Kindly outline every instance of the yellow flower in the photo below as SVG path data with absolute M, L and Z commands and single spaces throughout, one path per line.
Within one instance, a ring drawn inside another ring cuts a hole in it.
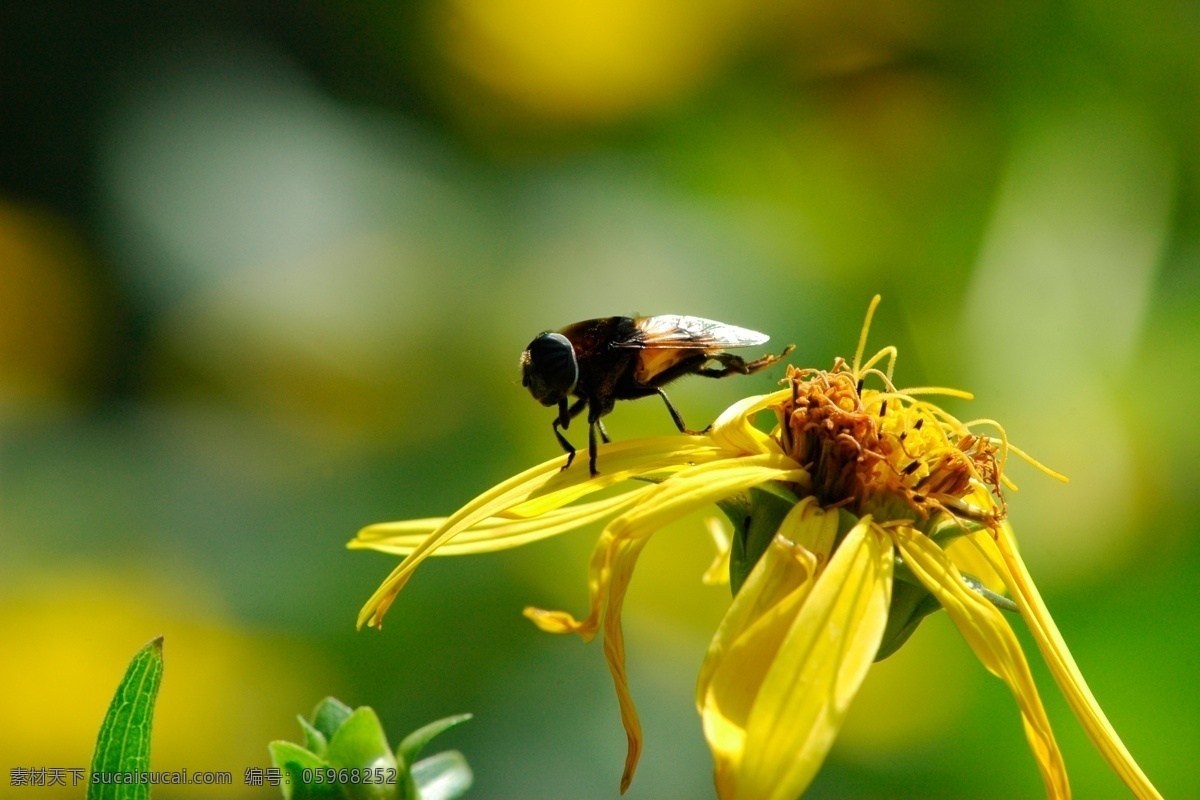
M 1070 797 L 1066 771 L 1024 654 L 1000 608 L 1018 609 L 1073 711 L 1104 758 L 1139 799 L 1160 797 L 1124 746 L 1094 699 L 1025 568 L 1006 518 L 1004 463 L 1011 452 L 1055 476 L 1008 442 L 1000 425 L 988 419 L 963 423 L 920 396 L 938 394 L 968 397 L 966 393 L 932 387 L 897 390 L 891 379 L 897 351 L 888 347 L 864 363 L 861 356 L 878 297 L 873 299 L 853 363 L 838 359 L 830 371 L 789 369 L 783 390 L 739 401 L 722 414 L 707 435 L 653 438 L 612 443 L 602 448 L 603 473 L 590 479 L 585 465 L 561 471 L 561 457 L 537 466 L 483 493 L 450 517 L 372 525 L 349 544 L 407 556 L 363 607 L 358 623 L 376 626 L 417 566 L 428 556 L 487 552 L 516 547 L 608 517 L 588 567 L 589 614 L 580 620 L 563 611 L 525 610 L 542 630 L 591 638 L 600 631 L 629 744 L 621 790 L 629 786 L 642 746 L 641 727 L 627 686 L 620 611 L 636 560 L 653 532 L 689 512 L 714 503 L 747 512 L 718 564 L 728 564 L 736 595 L 711 644 L 697 683 L 697 705 L 714 758 L 717 791 L 722 800 L 793 800 L 807 789 L 837 736 L 847 710 L 871 664 L 900 647 L 926 613 L 943 607 L 984 666 L 1008 685 L 1018 705 L 1028 741 L 1051 798 Z M 599 489 L 630 481 L 628 491 L 606 499 L 574 503 Z M 770 409 L 778 421 L 770 435 L 753 426 L 754 416 Z

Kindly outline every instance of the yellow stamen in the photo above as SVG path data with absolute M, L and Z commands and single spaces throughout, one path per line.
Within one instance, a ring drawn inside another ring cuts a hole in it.
M 881 300 L 881 295 L 877 294 L 871 300 L 861 331 L 852 366 L 852 372 L 856 377 L 860 374 L 859 370 L 862 357 L 865 348 L 872 319 L 876 309 Z
M 898 349 L 894 346 L 887 346 L 877 353 L 863 365 L 861 369 L 855 371 L 857 376 L 861 378 L 870 373 L 875 373 L 880 375 L 887 384 L 891 384 L 895 365 L 898 355 Z M 871 368 L 877 363 L 885 357 L 889 357 L 889 363 L 887 369 L 886 374 L 881 373 Z

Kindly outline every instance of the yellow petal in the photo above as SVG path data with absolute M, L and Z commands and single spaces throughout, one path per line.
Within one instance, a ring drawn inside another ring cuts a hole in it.
M 598 539 L 588 566 L 589 615 L 581 621 L 561 612 L 549 612 L 538 609 L 527 609 L 526 615 L 547 632 L 575 632 L 589 640 L 599 628 L 603 605 L 609 589 L 614 558 L 620 541 L 647 536 L 665 525 L 694 510 L 712 504 L 747 488 L 772 480 L 789 481 L 807 485 L 810 476 L 792 460 L 780 454 L 767 454 L 723 460 L 684 469 L 663 482 L 651 487 L 635 506 L 608 524 Z
M 745 747 L 734 785 L 725 787 L 722 797 L 743 800 L 793 800 L 807 788 L 831 747 L 851 703 L 878 650 L 886 623 L 890 600 L 893 564 L 892 543 L 865 519 L 848 533 L 800 608 L 763 681 L 747 721 Z
M 1051 616 L 1018 553 L 1010 530 L 1002 528 L 997 542 L 989 538 L 976 540 L 980 549 L 1002 574 L 1057 684 L 1093 743 L 1127 787 L 1141 800 L 1155 798 L 1161 800 L 1161 796 L 1128 751 L 1096 700 Z
M 755 414 L 771 406 L 782 402 L 791 396 L 791 389 L 786 389 L 770 394 L 749 397 L 735 403 L 722 413 L 714 423 L 710 435 L 715 444 L 729 451 L 740 454 L 753 454 L 780 453 L 778 441 L 754 427 L 753 418 Z
M 771 553 L 760 558 L 732 602 L 711 642 L 697 681 L 696 701 L 698 710 L 704 718 L 709 685 L 715 672 L 722 667 L 727 652 L 737 640 L 747 638 L 747 630 L 795 589 L 808 586 L 818 570 L 827 560 L 838 527 L 838 511 L 823 511 L 815 498 L 810 496 L 799 501 L 786 515 L 768 549 Z M 771 660 L 757 658 L 758 666 L 764 671 Z M 794 599 L 799 603 L 807 593 L 806 589 Z M 741 674 L 743 670 L 740 666 L 734 674 Z M 782 642 L 782 635 L 773 641 Z M 746 681 L 756 686 L 758 682 Z
M 975 577 L 988 589 L 1002 595 L 1007 594 L 1008 589 L 1007 584 L 988 558 L 969 540 L 976 539 L 989 539 L 993 535 L 990 528 L 985 528 L 974 533 L 957 537 L 943 548 L 959 570 Z M 979 485 L 974 485 L 964 498 L 965 504 L 984 510 L 983 516 L 999 511 L 995 499 L 986 487 Z M 1010 523 L 1006 520 L 1002 520 L 998 523 L 1011 533 Z
M 835 542 L 840 518 L 837 509 L 827 511 L 822 508 L 815 497 L 809 496 L 797 503 L 783 519 L 777 533 L 800 545 L 815 555 L 820 565 L 827 562 Z
M 580 497 L 631 477 L 689 463 L 699 463 L 720 458 L 725 452 L 707 442 L 707 437 L 657 437 L 613 443 L 602 447 L 603 466 L 609 471 L 594 478 L 589 477 L 585 460 L 562 472 L 562 457 L 547 461 L 505 481 L 470 501 L 425 538 L 384 581 L 359 612 L 358 626 L 368 623 L 379 626 L 385 613 L 418 565 L 435 550 L 460 533 L 491 517 L 519 509 L 522 516 L 530 516 L 563 506 Z
M 1070 798 L 1070 791 L 1064 765 L 1026 660 L 1014 633 L 999 611 L 965 584 L 959 571 L 940 547 L 918 532 L 905 528 L 894 528 L 889 530 L 905 562 L 913 573 L 939 601 L 985 667 L 1008 684 L 1020 708 L 1028 741 L 1038 763 L 1050 798 Z
M 614 683 L 628 742 L 626 763 L 621 782 L 622 792 L 629 785 L 640 754 L 641 731 L 628 686 L 624 662 L 624 645 L 619 616 L 637 558 L 649 537 L 654 531 L 692 511 L 769 480 L 808 482 L 808 475 L 790 459 L 777 453 L 719 461 L 682 470 L 662 483 L 652 486 L 634 507 L 609 523 L 598 540 L 589 567 L 590 614 L 580 622 L 564 613 L 529 609 L 525 612 L 541 629 L 553 632 L 576 632 L 588 640 L 603 625 L 605 655 Z
M 543 609 L 530 606 L 523 609 L 523 615 L 531 621 L 542 631 L 555 634 L 580 633 L 581 624 L 570 612 Z M 594 635 L 594 630 L 591 634 L 582 635 L 586 642 Z
M 632 779 L 641 748 L 640 726 L 629 690 L 624 664 L 624 646 L 619 616 L 636 561 L 651 533 L 692 511 L 769 480 L 806 482 L 809 476 L 790 459 L 782 455 L 768 454 L 698 466 L 681 472 L 656 487 L 632 509 L 613 521 L 602 534 L 596 550 L 604 554 L 596 573 L 589 577 L 589 585 L 595 585 L 593 613 L 581 627 L 584 634 L 597 617 L 599 602 L 603 598 L 604 653 L 613 678 L 628 742 L 627 757 L 621 781 L 621 792 L 625 791 Z
M 649 538 L 642 537 L 635 539 L 623 539 L 617 544 L 613 559 L 613 577 L 607 600 L 603 623 L 603 648 L 606 661 L 613 679 L 622 721 L 627 737 L 627 753 L 620 783 L 620 792 L 624 794 L 632 780 L 642 748 L 642 736 L 641 727 L 628 685 L 625 667 L 625 654 L 623 632 L 620 623 L 620 614 L 630 578 L 638 557 Z
M 706 737 L 714 756 L 716 783 L 722 796 L 731 796 L 745 747 L 746 728 L 754 701 L 778 650 L 812 588 L 818 564 L 816 557 L 802 546 L 777 534 L 735 597 L 710 646 L 698 678 L 696 700 Z
M 716 517 L 709 517 L 705 521 L 706 528 L 712 538 L 717 552 L 713 562 L 706 570 L 702 576 L 702 581 L 705 585 L 712 586 L 725 585 L 729 583 L 729 570 L 731 547 L 731 539 L 723 521 Z
M 772 480 L 810 485 L 809 475 L 793 459 L 778 453 L 768 453 L 695 466 L 681 471 L 654 487 L 630 510 L 613 521 L 606 532 L 614 537 L 635 537 L 649 535 L 667 523 L 697 508 L 714 503 L 750 487 Z
M 552 471 L 548 480 L 530 492 L 525 500 L 507 507 L 503 513 L 513 517 L 530 517 L 564 506 L 583 496 L 641 475 L 674 470 L 726 458 L 730 455 L 706 436 L 669 436 L 620 441 L 599 446 L 598 466 L 602 472 L 590 477 L 585 457 L 577 458 L 569 470 Z M 560 467 L 565 460 L 560 458 L 548 463 Z
M 494 552 L 522 546 L 569 531 L 624 510 L 636 503 L 649 486 L 609 498 L 550 511 L 538 517 L 513 519 L 502 517 L 490 517 L 458 535 L 453 542 L 441 546 L 433 555 L 448 556 Z M 346 545 L 351 549 L 367 549 L 398 555 L 407 555 L 447 520 L 443 517 L 375 524 L 364 528 Z
M 1001 594 L 1007 594 L 1007 586 L 1004 580 L 970 540 L 978 538 L 990 538 L 991 532 L 986 529 L 954 539 L 944 550 L 960 571 L 971 575 L 980 580 L 985 587 L 994 592 Z

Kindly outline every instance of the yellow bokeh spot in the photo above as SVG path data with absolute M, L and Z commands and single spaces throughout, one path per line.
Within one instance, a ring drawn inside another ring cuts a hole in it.
M 5 770 L 15 767 L 89 768 L 100 722 L 132 656 L 152 637 L 164 634 L 164 676 L 155 710 L 150 769 L 158 771 L 188 769 L 232 772 L 233 787 L 242 786 L 246 767 L 270 767 L 267 742 L 280 738 L 296 739 L 295 715 L 307 712 L 320 697 L 333 690 L 319 657 L 291 641 L 238 630 L 211 610 L 204 594 L 174 585 L 169 588 L 151 573 L 131 570 L 123 574 L 68 570 L 28 578 L 0 593 L 0 630 L 5 642 L 5 656 L 0 661 L 0 695 L 9 724 L 0 726 L 0 752 Z M 204 786 L 172 786 L 171 797 L 213 797 L 214 788 Z M 67 787 L 39 788 L 38 797 L 82 797 L 67 777 Z
M 741 2 L 692 2 L 677 0 L 446 0 L 443 29 L 444 48 L 452 64 L 473 82 L 534 115 L 564 121 L 607 121 L 678 97 L 702 80 L 744 30 L 754 5 Z

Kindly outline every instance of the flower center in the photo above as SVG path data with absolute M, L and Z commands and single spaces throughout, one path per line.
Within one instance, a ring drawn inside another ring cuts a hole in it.
M 863 389 L 862 379 L 839 358 L 832 371 L 789 368 L 786 380 L 791 384 L 791 397 L 775 408 L 780 424 L 778 437 L 782 450 L 805 467 L 813 477 L 812 492 L 824 506 L 844 506 L 860 515 L 872 513 L 878 521 L 927 519 L 940 512 L 992 525 L 1004 517 L 998 449 L 992 439 L 975 435 L 939 407 L 892 388 L 886 378 L 872 369 L 889 384 L 887 390 Z M 976 495 L 979 487 L 987 488 L 997 501 L 984 507 L 967 502 L 966 497 Z

